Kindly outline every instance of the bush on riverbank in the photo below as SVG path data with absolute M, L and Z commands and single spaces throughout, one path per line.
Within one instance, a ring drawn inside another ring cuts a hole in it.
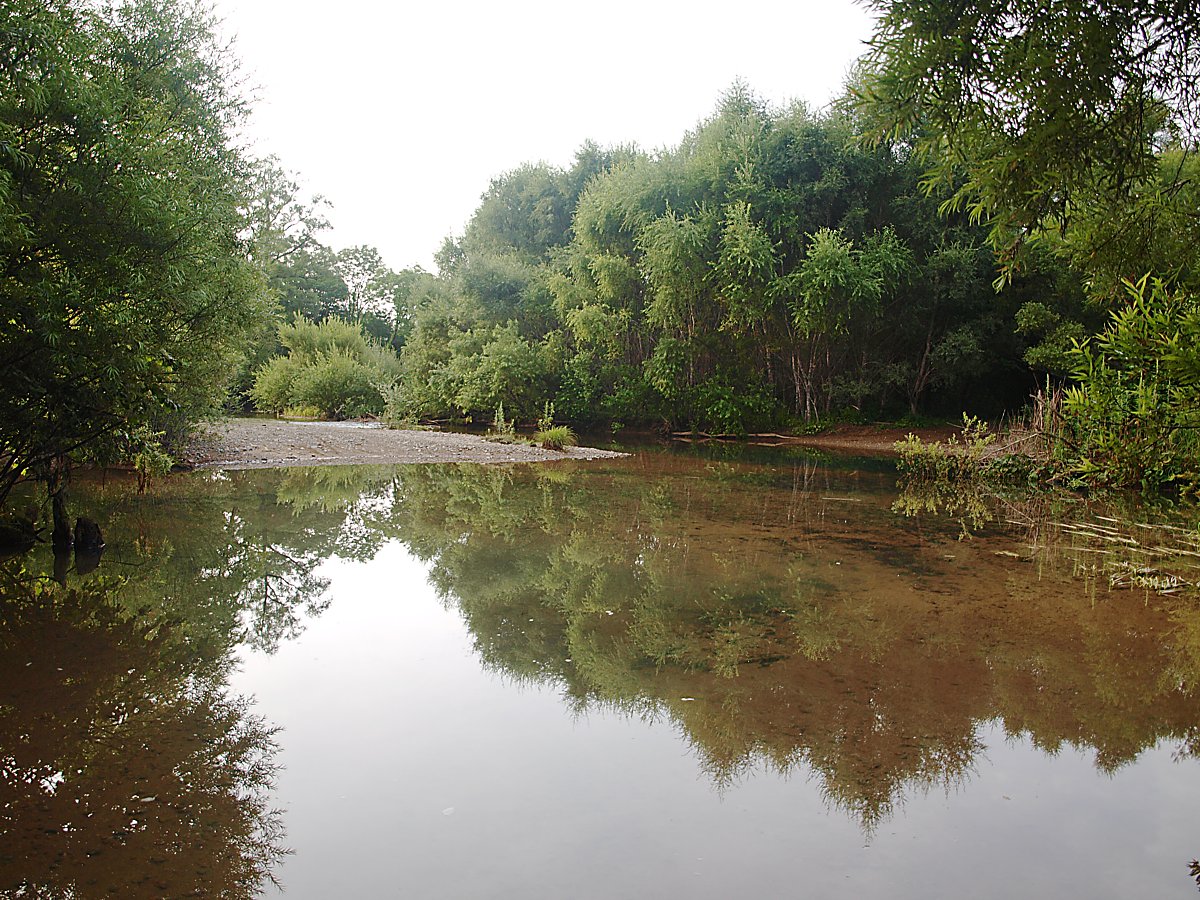
M 1064 391 L 1062 424 L 1052 436 L 1073 475 L 1090 485 L 1173 493 L 1194 492 L 1200 479 L 1200 409 L 1196 403 L 1200 390 L 1200 303 L 1187 292 L 1170 290 L 1162 280 L 1145 278 L 1125 284 L 1125 302 L 1100 334 L 1076 347 L 1072 354 L 1072 385 Z
M 901 474 L 917 482 L 1021 481 L 1053 482 L 1078 490 L 1133 490 L 1169 496 L 1195 494 L 1200 482 L 1200 361 L 1200 305 L 1191 293 L 1170 289 L 1162 280 L 1146 278 L 1125 284 L 1125 299 L 1102 332 L 1068 350 L 1071 384 L 1038 392 L 1026 424 L 1009 430 L 1003 448 L 990 447 L 983 430 L 965 427 L 962 442 L 925 443 L 914 437 L 898 444 Z
M 567 426 L 561 425 L 537 431 L 534 435 L 534 442 L 545 449 L 561 451 L 577 444 L 577 439 L 573 431 Z
M 299 317 L 294 323 L 279 327 L 279 337 L 289 354 L 271 359 L 257 370 L 251 396 L 259 409 L 276 413 L 301 409 L 332 419 L 353 418 L 384 413 L 385 394 L 400 374 L 400 363 L 392 352 L 368 339 L 357 325 L 333 317 L 317 324 Z

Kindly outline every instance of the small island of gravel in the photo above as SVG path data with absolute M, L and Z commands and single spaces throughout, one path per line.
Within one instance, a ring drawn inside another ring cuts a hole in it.
M 194 468 L 246 469 L 301 466 L 467 462 L 480 463 L 546 462 L 566 459 L 581 460 L 623 457 L 625 453 L 584 447 L 572 447 L 560 452 L 530 445 L 499 443 L 471 434 L 424 430 L 391 430 L 375 423 L 294 421 L 256 418 L 230 418 L 214 423 L 192 440 L 186 462 Z

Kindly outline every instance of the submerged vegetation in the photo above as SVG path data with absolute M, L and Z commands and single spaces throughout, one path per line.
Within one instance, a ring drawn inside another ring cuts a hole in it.
M 924 479 L 911 469 L 903 475 L 893 510 L 907 516 L 949 516 L 961 524 L 960 538 L 966 539 L 997 521 L 1023 535 L 1025 548 L 1012 558 L 1024 558 L 1046 568 L 1066 569 L 1089 584 L 1089 590 L 1133 590 L 1164 595 L 1180 594 L 1193 602 L 1200 597 L 1200 532 L 1177 519 L 1169 505 L 1162 509 L 1112 498 L 1102 504 L 1062 490 L 1033 492 L 1009 489 L 1004 481 L 981 477 L 987 466 L 964 466 L 961 479 L 950 480 L 941 473 Z

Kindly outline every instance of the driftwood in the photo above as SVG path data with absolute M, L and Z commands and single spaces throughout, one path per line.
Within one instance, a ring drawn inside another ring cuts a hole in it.
M 721 433 L 717 434 L 695 431 L 670 432 L 672 438 L 683 440 L 718 440 L 741 441 L 756 439 L 772 439 L 780 442 L 791 443 L 798 443 L 803 441 L 803 437 L 784 435 L 773 433 L 757 433 L 743 434 Z

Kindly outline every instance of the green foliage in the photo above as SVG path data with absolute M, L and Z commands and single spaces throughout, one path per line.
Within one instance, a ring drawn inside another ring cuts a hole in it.
M 560 451 L 577 444 L 577 437 L 569 426 L 561 425 L 547 428 L 542 428 L 535 432 L 533 441 L 545 449 Z
M 0 378 L 6 386 L 0 405 L 0 501 L 18 477 L 44 472 L 70 453 L 108 460 L 176 448 L 195 421 L 219 407 L 246 336 L 258 326 L 266 309 L 264 285 L 242 242 L 245 162 L 232 143 L 243 113 L 230 60 L 219 44 L 206 8 L 181 0 L 104 5 L 16 0 L 0 11 L 4 63 L 0 67 L 0 322 Z
M 506 419 L 503 401 L 496 408 L 494 419 L 486 435 L 491 439 L 506 443 L 512 443 L 516 438 L 515 420 Z
M 1074 285 L 1059 262 L 1039 256 L 1006 297 L 997 301 L 985 232 L 960 215 L 945 223 L 919 186 L 920 168 L 901 147 L 864 148 L 853 141 L 859 122 L 841 108 L 815 115 L 801 106 L 772 110 L 737 84 L 677 147 L 651 156 L 633 150 L 584 148 L 570 172 L 529 165 L 495 180 L 461 239 L 448 242 L 439 261 L 439 287 L 413 308 L 412 328 L 404 349 L 404 393 L 410 414 L 426 417 L 489 416 L 498 404 L 527 422 L 550 396 L 566 420 L 587 426 L 612 422 L 735 433 L 764 430 L 786 421 L 816 421 L 845 406 L 866 417 L 953 408 L 978 400 L 994 408 L 1022 400 L 1028 388 L 1020 356 L 1026 347 L 1009 320 L 1018 305 L 1036 297 L 1054 305 Z
M 539 400 L 544 396 L 547 370 L 544 348 L 521 338 L 515 323 L 483 331 L 466 333 L 458 342 L 451 372 L 458 388 L 453 402 L 464 414 L 481 413 L 505 402 L 517 417 L 531 418 Z
M 692 414 L 692 424 L 701 430 L 717 433 L 741 435 L 749 432 L 756 427 L 773 425 L 774 402 L 768 391 L 761 385 L 741 384 L 718 375 L 695 386 L 688 394 L 687 405 Z
M 989 227 L 990 240 L 1004 264 L 1003 283 L 1029 259 L 1028 247 L 1047 246 L 1083 274 L 1089 293 L 1113 312 L 1109 325 L 1089 340 L 1084 316 L 1070 314 L 1051 297 L 1033 297 L 1018 310 L 1017 328 L 1033 342 L 1023 356 L 1034 369 L 1072 377 L 1062 408 L 1064 420 L 1052 433 L 1056 453 L 1082 483 L 1158 490 L 1195 484 L 1197 467 L 1194 297 L 1200 289 L 1200 220 L 1195 217 L 1200 130 L 1200 22 L 1192 5 L 1133 0 L 1102 4 L 1032 0 L 975 2 L 969 9 L 943 0 L 874 0 L 881 17 L 871 53 L 858 87 L 859 109 L 878 139 L 904 139 L 928 167 L 925 186 L 944 193 L 943 212 L 966 212 Z M 1125 279 L 1149 272 L 1136 286 Z
M 139 488 L 144 490 L 153 478 L 164 476 L 170 472 L 175 462 L 174 458 L 159 448 L 158 436 L 152 435 L 139 436 L 134 444 L 140 448 L 130 460 L 138 477 Z
M 326 418 L 325 412 L 320 408 L 314 405 L 301 404 L 288 406 L 282 410 L 282 416 L 289 419 L 309 421 L 316 421 Z
M 1058 374 L 1065 374 L 1071 366 L 1073 348 L 1086 337 L 1082 323 L 1068 319 L 1041 302 L 1032 301 L 1022 305 L 1017 311 L 1015 320 L 1018 333 L 1037 339 L 1038 343 L 1025 350 L 1024 359 L 1034 370 Z
M 379 418 L 388 428 L 398 430 L 414 430 L 420 428 L 418 420 L 409 413 L 406 408 L 403 386 L 398 382 L 382 385 L 379 389 L 383 399 L 383 408 Z
M 1126 285 L 1127 303 L 1114 313 L 1105 331 L 1075 348 L 1071 373 L 1076 382 L 1064 391 L 1065 420 L 1058 438 L 1071 470 L 1089 484 L 1157 490 L 1193 490 L 1200 479 L 1200 409 L 1195 402 L 1200 388 L 1200 306 L 1193 295 L 1168 289 L 1164 282 L 1145 279 Z
M 331 419 L 353 418 L 382 413 L 382 398 L 379 386 L 379 370 L 366 366 L 352 354 L 344 351 L 335 351 L 317 357 L 298 371 L 292 386 L 293 402 L 315 407 Z
M 255 374 L 269 358 L 283 350 L 278 340 L 278 322 L 302 318 L 316 322 L 334 317 L 354 323 L 377 343 L 399 349 L 412 329 L 412 308 L 424 298 L 434 277 L 416 268 L 397 273 L 385 266 L 377 248 L 361 245 L 336 252 L 319 242 L 319 234 L 330 226 L 324 215 L 329 203 L 319 196 L 303 199 L 294 175 L 284 170 L 276 158 L 270 157 L 252 164 L 245 205 L 249 252 L 266 277 L 276 307 L 274 320 L 264 323 L 247 347 L 246 358 L 235 378 L 234 391 L 238 402 L 248 400 Z
M 964 415 L 962 432 L 942 442 L 926 442 L 912 434 L 896 444 L 901 494 L 893 506 L 893 510 L 908 516 L 942 512 L 959 518 L 964 537 L 993 517 L 984 500 L 982 488 L 989 480 L 989 464 L 984 459 L 995 439 L 981 420 Z
M 280 356 L 269 359 L 256 373 L 251 395 L 258 408 L 272 411 L 280 411 L 292 404 L 292 386 L 299 369 L 299 361 L 287 356 Z
M 912 433 L 896 444 L 899 471 L 905 479 L 927 483 L 952 483 L 973 481 L 979 478 L 985 453 L 995 439 L 995 435 L 988 432 L 987 424 L 974 417 L 964 416 L 962 432 L 942 442 L 927 442 Z
M 803 333 L 838 334 L 846 330 L 854 316 L 863 312 L 870 314 L 876 311 L 886 288 L 898 287 L 910 254 L 896 239 L 892 231 L 874 236 L 869 250 L 856 250 L 838 229 L 821 229 L 812 235 L 805 260 L 799 271 L 799 298 L 792 311 L 796 325 Z
M 289 355 L 271 358 L 256 373 L 251 396 L 260 409 L 277 412 L 304 407 L 314 409 L 322 416 L 336 419 L 380 415 L 385 412 L 385 400 L 389 401 L 393 418 L 402 394 L 397 394 L 394 385 L 400 374 L 400 363 L 391 352 L 368 339 L 357 325 L 333 318 L 317 323 L 301 319 L 279 328 L 279 338 Z
M 723 288 L 728 309 L 722 328 L 744 331 L 750 330 L 769 313 L 771 301 L 766 289 L 774 278 L 778 265 L 774 244 L 762 224 L 754 220 L 752 205 L 745 200 L 728 205 L 720 236 L 720 248 L 717 260 L 712 266 L 712 276 Z
M 329 208 L 329 202 L 318 196 L 305 200 L 301 195 L 296 175 L 285 170 L 276 156 L 254 161 L 249 171 L 245 212 L 250 238 L 250 251 L 255 261 L 269 272 L 275 266 L 294 265 L 301 256 L 325 249 L 319 244 L 317 235 L 330 227 L 324 212 Z
M 1078 0 L 979 0 L 968 7 L 946 0 L 873 0 L 880 19 L 858 89 L 861 110 L 878 138 L 904 138 L 930 167 L 927 184 L 950 191 L 945 209 L 966 211 L 989 226 L 992 243 L 1012 263 L 1021 244 L 1064 228 L 1075 259 L 1103 271 L 1122 259 L 1122 272 L 1154 270 L 1140 251 L 1152 251 L 1156 234 L 1173 244 L 1172 226 L 1186 223 L 1187 215 L 1161 216 L 1164 208 L 1185 211 L 1190 200 L 1176 196 L 1188 179 L 1177 165 L 1163 182 L 1158 152 L 1165 147 L 1194 151 L 1200 132 L 1198 105 L 1200 23 L 1191 4 L 1133 0 L 1096 5 Z M 1191 242 L 1197 237 L 1192 215 Z

